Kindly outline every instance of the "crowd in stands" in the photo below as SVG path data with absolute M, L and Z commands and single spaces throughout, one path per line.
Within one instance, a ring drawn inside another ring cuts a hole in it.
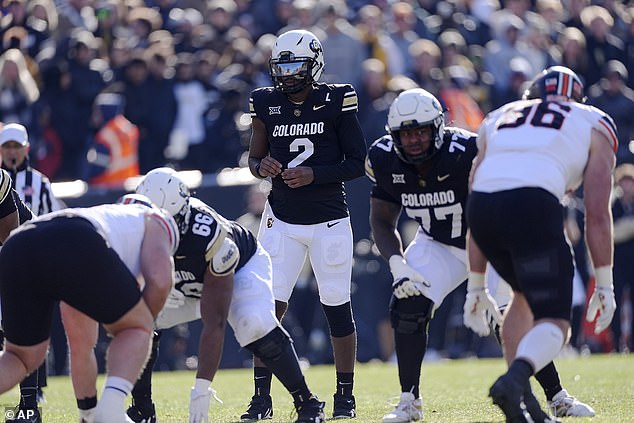
M 442 1 L 334 0 L 6 0 L 2 1 L 0 75 L 0 121 L 23 123 L 31 134 L 33 163 L 54 181 L 82 178 L 90 181 L 102 164 L 86 156 L 95 145 L 95 135 L 105 123 L 93 118 L 93 108 L 104 109 L 99 94 L 116 94 L 117 104 L 108 103 L 138 129 L 138 138 L 133 145 L 140 172 L 168 163 L 179 168 L 213 172 L 228 166 L 239 166 L 248 141 L 248 97 L 253 88 L 269 85 L 268 60 L 275 35 L 288 29 L 305 28 L 316 33 L 324 45 L 326 68 L 322 81 L 352 83 L 361 97 L 359 116 L 369 142 L 383 134 L 386 111 L 393 94 L 416 84 L 435 94 L 448 109 L 449 122 L 475 130 L 486 112 L 518 97 L 524 82 L 547 65 L 563 64 L 578 72 L 586 84 L 589 101 L 614 116 L 620 137 L 619 162 L 634 161 L 630 145 L 634 124 L 630 118 L 634 110 L 634 76 L 627 71 L 634 68 L 634 8 L 632 2 L 577 0 L 446 0 Z
M 384 134 L 388 108 L 396 93 L 418 85 L 436 95 L 447 109 L 447 124 L 476 130 L 487 112 L 519 97 L 526 82 L 541 69 L 558 63 L 570 67 L 584 80 L 588 102 L 612 115 L 619 130 L 618 164 L 634 162 L 634 1 L 596 0 L 242 0 L 3 0 L 0 6 L 0 123 L 23 123 L 30 135 L 32 164 L 54 181 L 84 179 L 96 185 L 109 183 L 109 179 L 166 165 L 212 173 L 226 167 L 245 166 L 250 126 L 248 110 L 249 95 L 254 88 L 271 85 L 267 63 L 277 34 L 290 29 L 310 29 L 323 43 L 326 67 L 321 81 L 354 84 L 359 96 L 359 118 L 368 144 Z M 107 136 L 113 133 L 126 145 L 126 156 L 113 157 L 113 149 Z M 105 176 L 104 171 L 116 159 L 122 167 Z M 363 243 L 366 260 L 380 262 Z M 386 360 L 386 351 L 375 353 Z

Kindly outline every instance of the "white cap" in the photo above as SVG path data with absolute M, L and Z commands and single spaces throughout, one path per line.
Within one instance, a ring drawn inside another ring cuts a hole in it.
M 0 132 L 0 146 L 10 141 L 14 141 L 24 146 L 28 145 L 28 134 L 25 127 L 23 125 L 15 123 L 11 123 L 3 126 Z

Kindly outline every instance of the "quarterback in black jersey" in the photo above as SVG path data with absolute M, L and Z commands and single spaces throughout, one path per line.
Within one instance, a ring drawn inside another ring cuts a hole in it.
M 175 255 L 175 286 L 155 324 L 158 331 L 201 318 L 203 323 L 199 349 L 199 360 L 195 384 L 190 397 L 190 422 L 209 422 L 210 397 L 216 393 L 210 388 L 222 355 L 225 326 L 229 323 L 240 346 L 248 349 L 265 363 L 293 396 L 299 422 L 320 422 L 324 418 L 323 405 L 311 392 L 307 386 L 290 338 L 275 316 L 271 277 L 271 263 L 269 255 L 259 243 L 253 234 L 237 223 L 226 219 L 200 200 L 190 196 L 188 189 L 176 172 L 168 168 L 157 168 L 147 174 L 137 188 L 137 193 L 148 197 L 158 206 L 165 209 L 175 217 L 181 230 L 181 241 Z M 156 356 L 158 337 L 152 349 L 153 354 L 144 372 L 133 390 L 133 404 L 128 410 L 128 416 L 136 422 L 155 421 L 155 412 L 151 397 L 151 372 Z
M 274 46 L 269 68 L 274 86 L 253 90 L 249 104 L 252 123 L 249 157 L 250 171 L 258 178 L 271 177 L 272 187 L 262 218 L 258 238 L 271 256 L 273 264 L 273 285 L 278 319 L 282 318 L 300 272 L 308 255 L 318 284 L 320 300 L 329 325 L 337 374 L 337 388 L 334 397 L 333 418 L 351 418 L 357 415 L 353 387 L 354 364 L 356 359 L 356 332 L 350 304 L 350 291 L 353 241 L 348 209 L 345 199 L 344 182 L 362 176 L 366 145 L 356 114 L 358 106 L 357 94 L 352 86 L 347 84 L 326 84 L 317 82 L 324 69 L 323 49 L 319 40 L 310 31 L 294 30 L 280 34 Z M 256 359 L 254 369 L 255 388 L 269 404 L 271 375 Z M 243 419 L 257 420 L 262 411 L 255 405 L 264 402 L 256 395 Z

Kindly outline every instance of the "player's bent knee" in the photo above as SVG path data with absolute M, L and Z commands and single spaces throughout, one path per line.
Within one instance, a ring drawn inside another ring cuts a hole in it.
M 241 346 L 247 345 L 265 336 L 274 327 L 272 318 L 270 324 L 263 319 L 261 315 L 254 313 L 249 313 L 241 316 L 240 317 L 237 322 L 236 327 L 233 328 L 235 335 Z
M 390 307 L 391 325 L 397 333 L 407 334 L 426 333 L 427 327 L 432 315 L 434 303 L 429 299 L 423 296 L 419 296 L 402 299 L 398 299 L 392 295 L 390 303 Z
M 7 340 L 5 349 L 7 353 L 14 355 L 23 365 L 27 375 L 39 368 L 46 356 L 49 344 L 49 340 L 46 340 L 37 344 L 29 346 L 19 346 L 8 341 Z
M 355 323 L 352 315 L 351 302 L 347 302 L 338 306 L 329 306 L 322 304 L 323 309 L 327 319 L 330 331 L 331 337 L 344 337 L 350 335 L 355 332 Z
M 323 304 L 340 304 L 350 301 L 350 284 L 343 281 L 339 281 L 338 283 L 332 283 L 334 282 L 320 284 L 319 289 L 320 302 Z
M 108 324 L 104 324 L 104 326 L 111 334 L 116 335 L 119 331 L 127 329 L 138 329 L 146 332 L 151 335 L 153 334 L 153 317 L 151 312 L 144 300 L 142 299 L 128 311 L 116 321 Z
M 291 344 L 290 338 L 282 328 L 277 327 L 261 338 L 247 345 L 246 348 L 259 358 L 265 362 L 269 360 L 277 360 Z

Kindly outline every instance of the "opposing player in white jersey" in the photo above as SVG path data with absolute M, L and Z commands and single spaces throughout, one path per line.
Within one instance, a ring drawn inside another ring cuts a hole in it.
M 586 213 L 586 239 L 595 271 L 597 283 L 588 307 L 587 320 L 593 321 L 597 315 L 594 332 L 599 333 L 609 325 L 616 307 L 612 283 L 612 261 L 613 247 L 610 196 L 617 144 L 616 129 L 611 118 L 600 110 L 583 104 L 583 85 L 577 75 L 567 67 L 555 66 L 545 70 L 533 79 L 522 100 L 508 104 L 488 114 L 479 131 L 478 152 L 472 174 L 472 191 L 466 211 L 471 234 L 468 246 L 470 272 L 464 312 L 464 323 L 478 333 L 488 334 L 487 312 L 498 308 L 487 291 L 484 275 L 487 259 L 514 291 L 514 298 L 507 310 L 502 329 L 504 352 L 510 369 L 491 386 L 489 394 L 510 421 L 526 421 L 521 405 L 524 397 L 531 396 L 529 378 L 555 358 L 569 337 L 572 294 L 573 264 L 571 249 L 564 236 L 562 201 L 565 194 L 583 184 Z
M 173 264 L 172 255 L 178 245 L 179 235 L 173 218 L 157 209 L 116 205 L 104 205 L 88 208 L 68 209 L 44 215 L 32 220 L 13 231 L 0 252 L 0 293 L 3 309 L 3 323 L 7 342 L 6 350 L 0 353 L 0 394 L 16 385 L 28 373 L 37 368 L 44 359 L 49 343 L 53 305 L 60 300 L 75 308 L 88 320 L 92 319 L 103 324 L 113 337 L 108 352 L 108 374 L 100 401 L 94 413 L 94 422 L 125 421 L 124 401 L 147 359 L 154 319 L 162 308 L 173 284 Z M 140 280 L 144 281 L 143 291 L 139 286 Z

